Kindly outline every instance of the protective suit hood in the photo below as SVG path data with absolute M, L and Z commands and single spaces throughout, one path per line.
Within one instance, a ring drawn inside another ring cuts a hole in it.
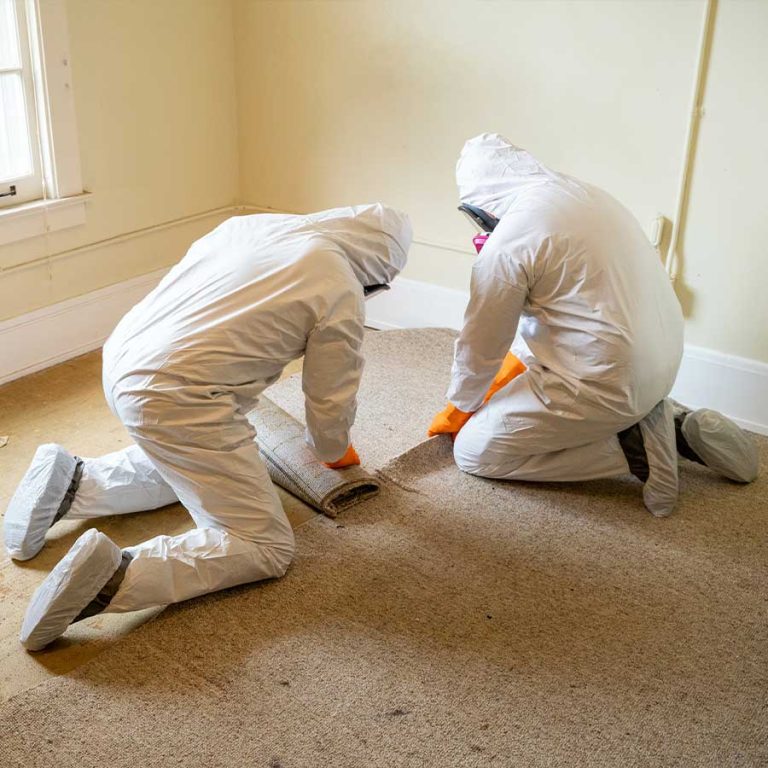
M 561 177 L 538 161 L 528 152 L 514 145 L 500 134 L 485 133 L 466 141 L 456 165 L 456 179 L 461 202 L 478 207 L 500 219 L 505 214 L 520 194 L 533 187 Z
M 307 231 L 330 241 L 342 251 L 360 282 L 363 286 L 390 283 L 405 265 L 412 237 L 411 225 L 408 215 L 377 203 L 368 205 L 332 209 L 303 216 L 303 222 L 298 231 Z

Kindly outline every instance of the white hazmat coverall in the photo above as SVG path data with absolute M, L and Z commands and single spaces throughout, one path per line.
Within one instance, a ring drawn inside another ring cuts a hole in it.
M 98 459 L 85 459 L 81 479 L 66 518 L 87 518 L 152 509 L 178 500 L 187 508 L 197 527 L 176 537 L 161 535 L 125 550 L 131 559 L 106 611 L 121 612 L 172 603 L 243 583 L 283 575 L 294 554 L 293 533 L 259 453 L 254 429 L 245 417 L 263 390 L 278 379 L 287 363 L 304 355 L 303 386 L 306 404 L 307 439 L 320 461 L 336 462 L 348 449 L 363 361 L 361 355 L 364 316 L 363 287 L 390 282 L 404 266 L 412 234 L 407 216 L 399 212 L 377 204 L 304 215 L 255 215 L 230 218 L 196 243 L 154 290 L 122 319 L 104 347 L 103 381 L 107 400 L 136 445 Z M 51 638 L 38 634 L 27 647 L 40 647 Z M 118 555 L 105 549 L 106 571 Z M 93 537 L 81 546 L 100 546 Z M 19 559 L 35 554 L 30 546 Z
M 677 496 L 677 458 L 671 404 L 665 400 L 675 380 L 683 349 L 683 316 L 659 257 L 634 218 L 618 201 L 600 189 L 551 170 L 497 134 L 484 134 L 466 143 L 456 168 L 461 200 L 501 219 L 473 265 L 470 299 L 462 331 L 457 341 L 448 398 L 460 411 L 477 412 L 457 435 L 453 452 L 461 469 L 485 477 L 542 481 L 574 481 L 615 476 L 628 472 L 628 464 L 616 434 L 640 422 L 651 473 L 645 489 L 645 504 L 656 514 L 669 514 Z M 482 399 L 518 332 L 513 351 L 528 367 L 481 408 Z

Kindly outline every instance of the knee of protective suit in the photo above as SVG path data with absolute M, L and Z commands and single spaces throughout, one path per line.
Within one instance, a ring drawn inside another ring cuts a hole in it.
M 454 459 L 457 466 L 462 471 L 476 476 L 488 478 L 510 477 L 525 461 L 527 457 L 514 455 L 510 452 L 501 457 L 493 450 L 489 439 L 484 438 L 480 431 L 469 428 L 472 420 L 458 435 L 454 443 Z
M 275 577 L 282 577 L 286 572 L 294 557 L 296 548 L 295 541 L 292 529 L 289 528 L 288 532 L 281 537 L 281 540 L 276 542 L 270 546 L 270 552 L 275 568 Z
M 269 572 L 269 578 L 278 578 L 285 574 L 295 555 L 296 547 L 294 533 L 289 521 L 281 509 L 279 513 L 274 514 L 271 518 L 260 525 L 257 533 L 242 532 L 238 534 L 242 539 L 252 545 L 256 545 L 260 554 L 261 561 Z
M 469 474 L 482 475 L 482 464 L 479 460 L 479 456 L 475 453 L 470 451 L 464 450 L 457 437 L 453 450 L 455 463 L 460 470 Z
M 453 448 L 454 460 L 459 469 L 469 474 L 482 476 L 487 462 L 484 458 L 488 448 L 487 442 L 481 431 L 477 429 L 477 422 L 471 418 L 456 436 Z

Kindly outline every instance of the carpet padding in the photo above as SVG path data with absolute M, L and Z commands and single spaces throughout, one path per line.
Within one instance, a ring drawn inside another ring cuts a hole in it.
M 258 408 L 248 414 L 248 419 L 256 429 L 260 452 L 273 482 L 320 512 L 333 518 L 346 509 L 378 494 L 381 482 L 362 467 L 354 466 L 339 470 L 330 469 L 317 460 L 313 452 L 306 444 L 304 426 L 268 398 L 263 396 Z
M 297 530 L 298 557 L 283 580 L 238 588 L 172 607 L 78 671 L 15 697 L 0 712 L 0 763 L 4 766 L 207 766 L 290 768 L 392 766 L 762 766 L 768 762 L 768 643 L 766 479 L 744 487 L 718 479 L 701 467 L 684 463 L 680 506 L 669 519 L 655 519 L 643 508 L 639 484 L 630 478 L 580 484 L 542 485 L 488 481 L 464 475 L 453 466 L 450 440 L 439 438 L 418 444 L 434 410 L 441 405 L 451 354 L 451 334 L 442 331 L 370 333 L 365 344 L 369 363 L 362 393 L 355 445 L 385 481 L 380 495 L 331 519 L 319 517 Z M 288 380 L 270 393 L 281 406 L 298 416 L 297 382 Z M 764 473 L 768 441 L 760 440 Z

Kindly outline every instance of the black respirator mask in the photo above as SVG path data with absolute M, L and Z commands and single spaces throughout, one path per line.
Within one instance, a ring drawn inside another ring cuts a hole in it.
M 474 237 L 472 241 L 477 253 L 479 254 L 488 238 L 498 224 L 499 219 L 477 207 L 466 204 L 461 204 L 458 209 L 470 222 L 477 233 Z
M 382 292 L 390 289 L 389 284 L 374 284 L 376 285 L 364 286 L 364 299 L 368 299 Z

